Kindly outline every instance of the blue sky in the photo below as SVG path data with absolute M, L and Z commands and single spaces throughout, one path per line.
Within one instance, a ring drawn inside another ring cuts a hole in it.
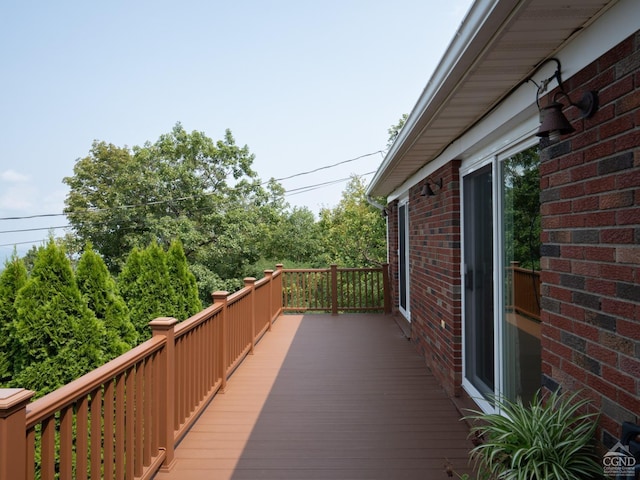
M 393 0 L 326 0 L 146 1 L 111 1 L 107 2 L 4 0 L 0 7 L 0 218 L 62 212 L 67 190 L 61 179 L 72 174 L 76 159 L 86 156 L 94 139 L 126 147 L 152 142 L 179 122 L 189 131 L 200 130 L 216 141 L 230 128 L 238 144 L 247 145 L 255 157 L 254 168 L 262 179 L 285 177 L 385 149 L 389 127 L 411 110 L 471 4 L 471 0 Z M 0 260 L 9 255 L 17 242 L 20 254 L 48 235 L 47 230 L 10 233 L 6 231 L 67 225 L 64 216 L 25 220 L 0 220 Z M 335 168 L 281 182 L 289 190 L 374 171 L 383 159 L 378 153 Z M 287 202 L 314 210 L 335 206 L 346 183 L 342 182 L 301 194 L 288 194 Z

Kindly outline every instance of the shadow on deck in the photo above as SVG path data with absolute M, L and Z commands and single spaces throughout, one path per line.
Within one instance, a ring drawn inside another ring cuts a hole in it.
M 175 451 L 176 464 L 170 472 L 159 472 L 155 480 L 228 479 L 447 479 L 443 466 L 447 458 L 460 474 L 468 471 L 468 452 L 472 445 L 467 438 L 468 430 L 455 408 L 390 316 L 369 314 L 332 316 L 308 314 L 282 316 L 230 379 L 225 393 L 217 395 Z

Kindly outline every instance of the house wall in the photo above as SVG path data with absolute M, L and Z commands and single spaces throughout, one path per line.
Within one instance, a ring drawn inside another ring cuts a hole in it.
M 612 446 L 620 436 L 620 425 L 625 420 L 639 423 L 640 401 L 640 33 L 636 33 L 566 81 L 565 88 L 574 102 L 587 90 L 598 91 L 600 108 L 592 118 L 582 121 L 577 108 L 566 108 L 565 113 L 577 131 L 552 144 L 545 140 L 541 149 L 542 277 L 542 365 L 544 386 L 552 390 L 561 387 L 567 390 L 583 389 L 602 413 L 600 440 L 607 446 Z M 541 99 L 542 106 L 549 102 L 549 97 Z
M 410 280 L 411 340 L 423 357 L 432 372 L 450 396 L 459 395 L 462 381 L 460 261 L 460 214 L 459 161 L 453 161 L 430 175 L 433 180 L 443 179 L 442 189 L 432 186 L 435 196 L 421 196 L 421 190 L 426 180 L 412 187 L 409 193 Z

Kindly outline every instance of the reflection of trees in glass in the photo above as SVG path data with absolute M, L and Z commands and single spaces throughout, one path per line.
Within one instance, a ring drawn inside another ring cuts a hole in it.
M 539 178 L 539 162 L 538 147 L 534 146 L 507 159 L 503 162 L 504 202 L 505 260 L 520 262 L 521 267 L 539 270 L 541 225 L 540 221 Z

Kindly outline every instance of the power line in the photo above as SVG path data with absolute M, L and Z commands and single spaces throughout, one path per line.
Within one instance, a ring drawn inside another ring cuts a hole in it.
M 130 209 L 167 203 L 183 201 L 196 198 L 205 195 L 211 195 L 217 192 L 206 192 L 198 195 L 187 196 L 173 199 L 160 200 L 138 204 L 124 205 L 102 209 L 91 209 L 69 212 L 76 215 L 81 214 L 99 213 L 111 211 L 117 209 Z M 383 155 L 385 153 L 381 150 L 361 155 L 357 157 L 321 167 L 311 170 L 295 174 L 285 177 L 274 179 L 277 182 L 315 173 L 319 171 L 332 168 L 364 158 L 379 154 Z M 0 221 L 13 220 L 20 220 L 40 218 L 62 216 L 67 215 L 64 213 L 49 213 L 45 214 L 39 214 L 26 216 L 4 217 L 0 217 Z M 260 183 L 262 185 L 269 184 L 269 181 Z M 336 183 L 344 180 L 337 180 Z M 328 185 L 334 182 L 327 182 Z M 299 190 L 298 188 L 291 191 Z M 285 189 L 285 196 L 287 192 Z M 322 184 L 316 184 L 321 186 Z
M 72 226 L 70 225 L 65 225 L 63 226 L 58 226 L 44 227 L 36 228 L 20 229 L 12 230 L 0 231 L 0 234 L 11 233 L 18 233 L 34 231 L 47 230 L 59 229 L 64 228 L 68 228 Z

